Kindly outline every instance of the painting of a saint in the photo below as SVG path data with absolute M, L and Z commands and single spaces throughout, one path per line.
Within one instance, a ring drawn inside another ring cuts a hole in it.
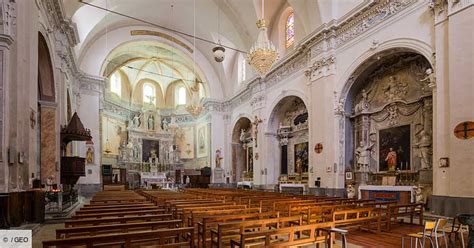
M 294 150 L 295 156 L 295 173 L 303 173 L 308 172 L 308 142 L 304 142 L 306 143 L 295 144 L 295 152 Z
M 144 162 L 148 162 L 151 160 L 149 159 L 155 160 L 159 158 L 159 141 L 157 140 L 143 140 L 142 151 L 142 159 Z
M 410 129 L 410 125 L 401 126 L 385 129 L 379 131 L 379 171 L 394 171 L 398 169 L 403 170 L 410 170 L 410 146 L 411 142 Z

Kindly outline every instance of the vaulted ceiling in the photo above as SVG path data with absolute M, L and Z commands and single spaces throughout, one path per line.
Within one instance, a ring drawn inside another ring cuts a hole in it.
M 216 42 L 220 42 L 224 45 L 243 51 L 248 51 L 255 40 L 258 33 L 255 23 L 261 16 L 261 0 L 120 0 L 74 0 L 62 0 L 65 14 L 76 24 L 80 42 L 75 48 L 80 65 L 88 49 L 108 32 L 125 27 L 134 26 L 154 27 L 149 24 L 98 9 L 84 3 L 98 6 L 164 27 L 190 34 L 195 33 L 197 37 Z M 325 22 L 336 19 L 362 3 L 370 2 L 372 0 L 265 0 L 265 19 L 270 23 L 268 32 L 272 40 L 276 42 L 279 23 L 283 12 L 290 7 L 294 10 L 297 27 L 297 41 L 309 34 Z M 236 67 L 237 59 L 240 53 L 227 49 L 225 63 L 214 63 L 211 50 L 215 45 L 178 34 L 174 34 L 179 38 L 188 42 L 196 50 L 203 54 L 210 64 L 214 74 L 219 76 L 222 86 L 223 96 L 228 96 L 235 92 Z M 279 53 L 284 54 L 285 50 Z

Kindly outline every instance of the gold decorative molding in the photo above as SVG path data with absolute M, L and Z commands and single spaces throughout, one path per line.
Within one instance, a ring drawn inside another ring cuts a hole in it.
M 181 41 L 171 36 L 157 31 L 145 30 L 132 30 L 131 33 L 132 36 L 145 35 L 152 36 L 156 36 L 170 41 L 175 43 L 184 48 L 191 53 L 193 53 L 193 49 Z

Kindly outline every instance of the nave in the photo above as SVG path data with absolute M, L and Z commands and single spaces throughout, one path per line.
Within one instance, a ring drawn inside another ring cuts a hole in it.
M 108 190 L 99 192 L 77 210 L 71 218 L 65 220 L 63 225 L 51 224 L 56 227 L 55 237 L 42 241 L 42 247 L 148 247 L 322 247 L 401 247 L 403 236 L 405 240 L 404 245 L 410 246 L 409 236 L 423 230 L 423 224 L 447 219 L 432 218 L 425 220 L 422 204 L 401 204 L 371 200 L 357 200 L 337 197 L 300 195 L 269 192 L 261 192 L 249 190 L 188 188 L 180 191 L 153 190 L 126 191 L 116 186 Z M 432 242 L 438 247 L 450 246 L 459 248 L 468 236 L 463 227 L 456 232 L 449 231 L 459 226 L 447 223 L 436 227 L 436 231 L 442 237 L 426 237 L 425 243 Z

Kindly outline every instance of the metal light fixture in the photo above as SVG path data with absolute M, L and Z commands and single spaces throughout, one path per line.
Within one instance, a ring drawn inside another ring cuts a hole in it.
M 266 23 L 264 17 L 264 0 L 262 0 L 262 19 L 258 20 L 256 24 L 260 31 L 258 35 L 257 40 L 252 47 L 248 56 L 249 64 L 253 66 L 258 73 L 263 77 L 268 73 L 274 63 L 278 58 L 278 52 L 273 44 L 269 39 L 267 33 L 267 28 Z
M 201 113 L 203 109 L 204 108 L 200 105 L 199 92 L 199 87 L 200 81 L 196 76 L 196 67 L 195 69 L 196 63 L 196 54 L 194 51 L 193 56 L 193 72 L 195 76 L 195 80 L 194 84 L 191 88 L 190 86 L 191 92 L 191 94 L 192 98 L 190 104 L 188 104 L 185 108 L 185 110 L 191 114 L 194 118 L 197 118 Z M 194 5 L 194 30 L 193 47 L 195 51 L 195 47 L 196 49 L 195 42 L 196 22 L 195 19 L 195 0 L 193 1 Z

